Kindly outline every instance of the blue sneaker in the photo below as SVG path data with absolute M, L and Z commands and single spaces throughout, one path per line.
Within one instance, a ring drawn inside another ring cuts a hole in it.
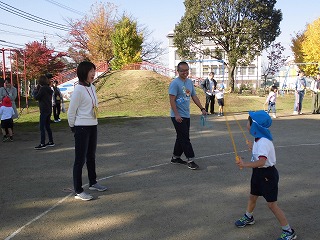
M 281 235 L 280 238 L 276 239 L 279 240 L 292 240 L 297 238 L 297 235 L 296 235 L 294 230 L 292 228 L 292 232 L 287 231 L 283 230 Z
M 245 227 L 247 225 L 253 225 L 255 222 L 254 217 L 253 219 L 253 215 L 250 219 L 245 213 L 244 216 L 240 218 L 240 219 L 235 222 L 235 225 L 240 228 Z

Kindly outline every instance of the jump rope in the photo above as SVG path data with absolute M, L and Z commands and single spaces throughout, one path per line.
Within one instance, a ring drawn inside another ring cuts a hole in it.
M 228 119 L 228 113 L 226 107 L 225 108 L 225 115 L 224 113 L 226 125 L 228 130 L 229 136 L 231 140 L 234 151 L 235 157 L 235 162 L 237 163 L 239 162 L 241 158 L 238 154 L 237 148 L 233 135 Z M 242 133 L 247 145 L 251 144 L 247 137 L 244 130 L 238 120 L 235 116 L 236 115 L 232 115 Z M 203 127 L 207 126 L 208 122 L 207 121 L 207 116 L 205 115 L 201 115 L 200 120 L 200 126 Z M 224 96 L 224 101 L 226 104 L 226 99 Z M 225 104 L 224 104 L 225 106 L 227 105 Z M 242 169 L 241 167 L 240 169 Z

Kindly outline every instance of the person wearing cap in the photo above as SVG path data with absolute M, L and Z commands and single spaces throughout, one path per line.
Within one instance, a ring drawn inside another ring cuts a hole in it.
M 290 226 L 286 218 L 284 213 L 280 208 L 277 203 L 279 175 L 275 166 L 276 162 L 276 158 L 275 149 L 273 143 L 273 138 L 269 128 L 272 124 L 272 120 L 268 113 L 262 110 L 261 111 L 249 112 L 249 115 L 247 125 L 247 129 L 254 138 L 253 146 L 252 143 L 248 143 L 249 149 L 252 150 L 252 157 L 250 162 L 244 162 L 241 157 L 237 162 L 238 168 L 252 168 L 250 195 L 247 206 L 246 212 L 243 217 L 242 217 L 234 223 L 239 228 L 254 224 L 255 222 L 253 214 L 259 196 L 263 196 L 267 202 L 268 207 L 273 213 L 279 222 L 282 228 L 282 233 L 278 240 L 289 240 L 298 238 L 295 232 Z
M 305 93 L 306 85 L 306 80 L 304 76 L 304 72 L 305 71 L 301 70 L 298 72 L 298 76 L 295 83 L 295 98 L 294 109 L 293 114 L 295 115 L 302 114 L 302 104 Z
M 15 113 L 13 107 L 12 108 L 12 103 L 9 97 L 7 96 L 5 97 L 4 97 L 2 101 L 2 105 L 0 108 L 1 124 L 1 128 L 3 136 L 3 142 L 9 141 L 13 141 L 13 130 L 12 132 L 13 126 L 13 117 Z M 8 136 L 7 134 L 8 132 Z

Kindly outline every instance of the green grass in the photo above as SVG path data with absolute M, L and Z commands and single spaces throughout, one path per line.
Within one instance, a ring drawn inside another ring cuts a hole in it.
M 97 87 L 98 91 L 99 105 L 99 124 L 120 124 L 125 121 L 139 117 L 145 117 L 168 116 L 170 107 L 168 93 L 168 87 L 171 79 L 160 75 L 152 71 L 140 70 L 129 70 L 125 71 L 120 71 L 110 74 L 100 81 Z M 225 111 L 231 113 L 246 112 L 250 110 L 261 110 L 267 96 L 247 96 L 236 94 L 225 94 Z M 31 99 L 29 102 L 29 107 L 23 109 L 19 119 L 15 120 L 15 131 L 27 131 L 29 132 L 38 131 L 39 113 L 37 102 Z M 294 98 L 292 94 L 277 97 L 277 114 L 282 115 L 291 114 L 293 110 Z M 62 123 L 50 125 L 54 131 L 63 131 L 68 129 L 67 116 L 66 112 L 61 114 Z M 304 99 L 303 106 L 305 112 L 310 112 L 311 104 L 311 96 L 308 92 Z M 197 94 L 203 105 L 205 102 L 205 96 L 202 90 L 197 87 Z M 196 105 L 191 103 L 191 114 L 200 114 L 200 111 Z M 25 106 L 24 100 L 22 100 L 21 107 Z M 66 103 L 66 108 L 68 107 L 68 103 Z M 216 110 L 218 108 L 216 103 Z

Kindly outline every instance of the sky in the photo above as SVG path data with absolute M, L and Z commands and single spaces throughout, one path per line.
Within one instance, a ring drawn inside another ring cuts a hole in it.
M 42 41 L 45 34 L 48 45 L 54 45 L 58 51 L 65 49 L 57 34 L 64 36 L 66 32 L 45 26 L 28 20 L 8 12 L 2 9 L 9 5 L 17 9 L 40 18 L 61 24 L 66 25 L 66 19 L 81 19 L 83 15 L 89 12 L 92 5 L 96 4 L 96 0 L 0 0 L 0 48 L 8 49 L 11 46 L 18 48 L 23 47 L 26 43 L 34 41 Z M 185 10 L 183 0 L 113 0 L 105 1 L 101 0 L 101 2 L 107 2 L 115 4 L 118 10 L 118 16 L 121 16 L 124 12 L 132 16 L 138 22 L 139 26 L 146 27 L 151 33 L 150 39 L 161 42 L 163 48 L 168 48 L 168 42 L 166 36 L 169 32 L 172 32 L 175 26 L 183 16 Z M 286 49 L 284 54 L 288 56 L 292 54 L 290 49 L 291 39 L 295 34 L 304 30 L 307 24 L 312 22 L 320 17 L 320 1 L 316 0 L 277 0 L 276 9 L 281 9 L 283 15 L 283 19 L 280 25 L 281 34 L 276 40 L 276 42 L 281 42 Z M 165 66 L 168 61 L 168 56 L 164 55 L 161 60 Z

